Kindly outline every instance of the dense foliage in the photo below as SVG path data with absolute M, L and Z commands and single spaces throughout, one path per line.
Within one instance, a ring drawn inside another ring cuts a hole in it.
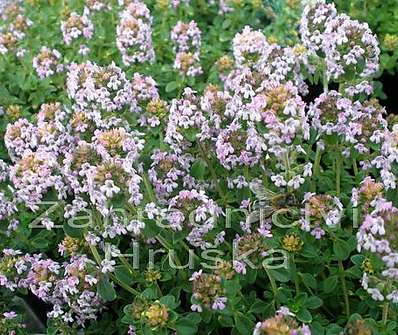
M 380 20 L 355 6 L 322 2 L 234 0 L 207 1 L 201 0 L 114 1 L 98 0 L 27 0 L 3 5 L 0 35 L 0 251 L 0 335 L 34 334 L 31 315 L 20 297 L 30 302 L 34 311 L 45 310 L 47 334 L 182 334 L 329 335 L 397 335 L 398 271 L 398 126 L 397 119 L 387 113 L 378 99 L 381 87 L 375 80 L 384 69 L 391 70 L 396 66 L 396 46 L 392 48 L 393 24 L 371 22 L 384 35 L 380 50 L 378 38 L 363 19 Z M 363 16 L 361 22 L 337 10 L 341 8 L 354 16 Z M 366 8 L 371 14 L 373 1 L 369 1 Z

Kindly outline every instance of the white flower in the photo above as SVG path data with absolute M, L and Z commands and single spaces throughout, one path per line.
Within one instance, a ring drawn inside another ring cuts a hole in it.
M 137 220 L 132 220 L 127 227 L 127 230 L 131 232 L 133 232 L 134 235 L 139 235 L 141 230 L 145 228 L 145 223 L 141 221 Z
M 286 186 L 286 182 L 283 176 L 279 175 L 273 175 L 275 176 L 271 176 L 271 180 L 274 182 L 275 186 L 280 187 Z
M 119 193 L 120 189 L 120 188 L 116 186 L 112 180 L 106 180 L 104 185 L 100 187 L 101 192 L 106 195 L 106 197 L 110 198 L 115 194 Z
M 101 263 L 101 269 L 102 273 L 114 272 L 114 265 L 117 263 L 113 260 L 104 259 Z

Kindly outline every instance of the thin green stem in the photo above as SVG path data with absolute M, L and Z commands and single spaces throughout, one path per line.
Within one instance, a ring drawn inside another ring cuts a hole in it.
M 290 261 L 291 265 L 290 265 L 291 267 L 294 279 L 294 282 L 296 291 L 296 295 L 298 295 L 300 293 L 300 289 L 298 277 L 295 262 L 293 253 L 290 257 Z
M 269 279 L 271 286 L 274 297 L 274 303 L 275 303 L 277 308 L 279 308 L 279 304 L 277 302 L 276 297 L 278 293 L 278 291 L 275 280 L 274 279 L 272 276 L 272 275 L 266 267 L 264 267 L 266 273 Z
M 156 198 L 152 187 L 145 172 L 143 174 L 142 172 L 142 177 L 144 184 L 146 190 L 148 195 L 151 202 L 156 202 Z
M 336 172 L 336 196 L 339 197 L 341 192 L 341 163 L 339 157 L 336 160 L 335 164 Z
M 327 76 L 326 71 L 324 71 L 323 76 L 323 87 L 324 93 L 327 93 L 328 91 L 328 80 Z
M 346 283 L 345 274 L 345 270 L 343 264 L 341 260 L 338 260 L 339 272 L 339 274 L 343 290 L 345 306 L 345 312 L 348 318 L 349 315 L 350 317 L 350 305 L 348 296 L 348 292 Z
M 110 278 L 115 282 L 121 287 L 125 289 L 127 291 L 136 296 L 140 295 L 140 293 L 138 291 L 131 287 L 118 280 L 116 276 L 111 273 L 109 273 Z M 89 244 L 89 247 L 92 254 L 95 260 L 100 267 L 101 265 L 102 259 L 98 252 L 97 248 L 93 245 Z
M 353 158 L 353 163 L 352 161 L 353 169 L 355 177 L 357 177 L 358 173 L 358 168 L 357 163 L 355 158 Z
M 172 250 L 174 250 L 172 246 L 159 234 L 155 237 L 163 247 L 169 251 Z M 177 266 L 181 266 L 181 262 L 176 254 L 174 254 L 175 258 L 175 259 Z
M 386 325 L 388 320 L 389 308 L 389 302 L 387 301 L 385 301 L 383 305 L 382 318 L 383 324 Z
M 317 146 L 315 157 L 313 169 L 313 173 L 311 181 L 311 192 L 315 192 L 316 190 L 316 178 L 318 177 L 319 173 L 321 158 L 322 154 L 322 150 L 318 147 Z
M 227 203 L 225 195 L 219 184 L 218 179 L 216 172 L 213 167 L 201 143 L 198 140 L 198 145 L 202 158 L 204 159 L 212 177 L 213 182 L 220 197 L 222 199 L 225 206 L 227 205 Z
M 130 273 L 134 273 L 135 271 L 135 270 L 130 264 L 124 256 L 118 256 L 118 257 L 122 264 L 123 264 L 127 267 L 130 272 Z

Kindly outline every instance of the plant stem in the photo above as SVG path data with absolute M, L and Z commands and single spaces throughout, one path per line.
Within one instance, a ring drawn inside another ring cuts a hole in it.
M 266 273 L 270 281 L 271 286 L 274 297 L 274 303 L 275 303 L 277 308 L 279 308 L 279 304 L 276 301 L 276 297 L 278 293 L 278 290 L 274 279 L 269 271 L 265 266 L 264 268 Z
M 338 197 L 340 196 L 341 188 L 341 167 L 339 157 L 336 160 L 335 164 L 336 172 L 336 196 Z
M 316 190 L 316 184 L 315 180 L 317 177 L 319 173 L 320 163 L 322 154 L 322 150 L 318 147 L 317 146 L 315 157 L 313 170 L 313 174 L 311 180 L 311 192 L 315 192 Z
M 143 175 L 142 176 L 145 188 L 148 194 L 149 198 L 151 202 L 155 202 L 156 200 L 156 198 L 151 185 L 145 172 L 141 174 Z
M 325 70 L 324 69 L 323 78 L 323 87 L 324 93 L 327 93 L 328 91 L 328 80 L 327 75 Z
M 127 260 L 124 256 L 118 256 L 119 260 L 127 267 L 130 272 L 130 273 L 134 273 L 135 271 L 134 269 Z
M 385 301 L 383 305 L 382 318 L 383 324 L 386 325 L 388 320 L 389 308 L 389 302 L 387 301 Z
M 110 278 L 115 282 L 121 287 L 125 289 L 127 291 L 136 296 L 140 295 L 140 293 L 133 288 L 125 284 L 117 279 L 116 276 L 111 273 L 109 273 Z M 101 256 L 100 256 L 96 247 L 90 244 L 89 243 L 89 247 L 92 254 L 98 265 L 100 266 L 102 261 Z
M 297 271 L 294 258 L 294 257 L 293 253 L 290 257 L 290 261 L 293 275 L 294 279 L 294 281 L 296 292 L 296 294 L 297 296 L 300 292 L 299 280 L 298 279 Z
M 217 174 L 216 173 L 201 143 L 198 140 L 198 147 L 199 147 L 202 158 L 205 160 L 206 164 L 209 169 L 210 172 L 217 191 L 225 206 L 226 208 L 227 204 L 227 203 L 224 192 L 222 190 L 218 182 Z
M 342 285 L 344 297 L 345 305 L 345 312 L 348 318 L 350 315 L 350 305 L 348 296 L 348 292 L 346 283 L 345 274 L 345 270 L 343 264 L 341 260 L 338 260 L 339 269 L 339 273 Z
M 353 158 L 353 164 L 352 162 L 353 166 L 353 169 L 355 177 L 357 177 L 358 173 L 358 169 L 356 160 L 357 159 Z

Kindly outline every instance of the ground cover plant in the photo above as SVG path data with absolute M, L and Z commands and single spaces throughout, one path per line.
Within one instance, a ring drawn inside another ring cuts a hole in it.
M 380 85 L 374 80 L 381 74 L 379 41 L 366 22 L 358 21 L 337 10 L 335 3 L 286 1 L 227 0 L 87 1 L 28 0 L 3 4 L 0 37 L 0 234 L 0 334 L 146 334 L 365 335 L 397 335 L 398 271 L 398 190 L 398 122 L 380 103 Z

